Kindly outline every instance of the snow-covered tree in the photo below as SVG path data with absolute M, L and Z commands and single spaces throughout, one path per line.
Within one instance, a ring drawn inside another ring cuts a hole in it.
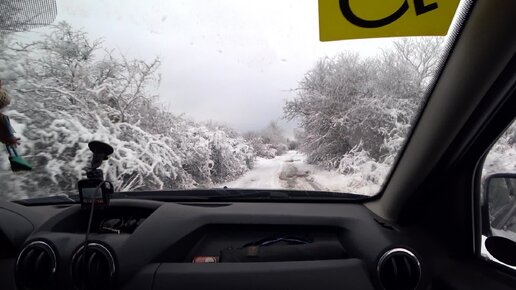
M 284 135 L 283 130 L 276 121 L 271 121 L 265 128 L 258 132 L 251 131 L 244 134 L 244 138 L 251 144 L 258 157 L 271 158 L 284 154 L 288 149 L 288 139 Z
M 86 32 L 75 29 L 65 22 L 61 22 L 40 40 L 30 43 L 15 43 L 14 37 L 0 36 L 0 76 L 5 82 L 5 88 L 14 100 L 5 113 L 10 116 L 13 125 L 22 140 L 19 151 L 34 167 L 33 171 L 14 174 L 8 169 L 7 157 L 0 160 L 0 179 L 2 183 L 2 196 L 8 199 L 37 195 L 48 195 L 62 193 L 76 193 L 76 182 L 83 177 L 91 155 L 86 143 L 93 140 L 101 140 L 113 146 L 115 150 L 111 158 L 103 166 L 106 177 L 113 182 L 117 190 L 151 190 L 208 187 L 237 178 L 252 167 L 255 154 L 251 146 L 235 131 L 227 127 L 203 125 L 172 114 L 159 104 L 157 89 L 160 83 L 159 58 L 149 61 L 116 56 L 114 52 L 104 47 L 100 40 L 91 40 Z
M 297 91 L 298 97 L 285 104 L 285 111 L 287 118 L 298 119 L 305 132 L 305 137 L 302 146 L 308 154 L 309 161 L 338 167 L 339 158 L 362 141 L 365 150 L 378 157 L 381 153 L 380 149 L 383 139 L 381 126 L 389 117 L 377 108 L 384 105 L 381 95 L 375 94 L 375 68 L 376 63 L 367 59 L 362 59 L 356 54 L 344 53 L 332 58 L 322 58 L 311 71 L 306 74 Z
M 157 72 L 160 66 L 160 61 L 158 57 L 150 62 L 139 60 L 128 60 L 123 56 L 123 62 L 111 61 L 107 67 L 105 62 L 100 64 L 104 70 L 99 70 L 104 73 L 99 81 L 103 79 L 99 86 L 109 97 L 104 100 L 117 112 L 119 121 L 132 123 L 141 122 L 145 122 L 147 117 L 151 115 L 152 109 L 156 109 L 154 103 L 156 96 L 148 91 L 150 87 L 156 88 L 159 86 L 160 78 Z M 118 73 L 112 77 L 109 77 L 109 73 L 113 71 Z M 142 109 L 148 109 L 143 112 Z
M 295 98 L 286 102 L 284 109 L 286 119 L 297 119 L 302 130 L 302 135 L 299 139 L 301 149 L 307 153 L 309 162 L 337 169 L 344 174 L 358 173 L 371 182 L 378 183 L 387 172 L 408 133 L 426 88 L 436 70 L 440 54 L 441 38 L 406 38 L 395 41 L 392 48 L 384 51 L 377 57 L 363 58 L 356 53 L 342 53 L 332 58 L 326 57 L 319 60 L 300 82 Z

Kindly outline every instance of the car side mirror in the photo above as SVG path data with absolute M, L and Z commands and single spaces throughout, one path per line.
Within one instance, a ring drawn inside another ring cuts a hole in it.
M 488 238 L 487 238 L 485 242 L 485 246 L 487 250 L 493 257 L 502 262 L 510 266 L 516 267 L 516 242 L 513 241 L 504 237 L 498 236 L 493 236 Z
M 492 229 L 510 232 L 513 232 L 516 238 L 516 174 L 495 174 L 487 177 L 485 184 L 485 201 L 487 201 L 489 211 L 490 223 Z
M 485 181 L 484 200 L 484 209 L 483 213 L 486 217 L 485 222 L 489 227 L 489 235 L 485 242 L 485 246 L 488 252 L 496 259 L 510 266 L 516 266 L 516 174 L 508 174 L 494 174 L 487 177 Z

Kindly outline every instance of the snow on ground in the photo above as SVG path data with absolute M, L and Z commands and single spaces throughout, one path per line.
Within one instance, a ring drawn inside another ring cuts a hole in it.
M 258 157 L 254 164 L 254 168 L 236 180 L 225 184 L 223 184 L 229 188 L 241 188 L 264 189 L 277 189 L 282 187 L 279 177 L 286 159 L 286 154 L 281 156 L 278 156 L 272 159 L 267 159 Z
M 271 159 L 258 158 L 255 163 L 255 167 L 251 170 L 236 180 L 225 184 L 223 184 L 229 188 L 262 189 L 286 189 L 343 192 L 370 195 L 378 192 L 379 186 L 364 182 L 360 176 L 353 175 L 349 176 L 343 175 L 335 171 L 326 170 L 306 163 L 306 156 L 298 151 L 292 150 L 285 154 Z

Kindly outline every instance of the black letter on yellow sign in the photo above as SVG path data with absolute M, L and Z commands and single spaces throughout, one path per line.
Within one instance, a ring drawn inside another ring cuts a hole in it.
M 409 8 L 408 1 L 409 0 L 405 0 L 399 9 L 392 14 L 384 18 L 376 20 L 365 20 L 357 16 L 352 10 L 349 3 L 350 0 L 340 0 L 340 8 L 343 15 L 348 21 L 357 26 L 365 28 L 376 28 L 384 26 L 390 24 L 398 19 L 407 12 Z M 430 11 L 438 8 L 438 3 L 432 3 L 425 6 L 424 0 L 413 0 L 415 8 L 416 15 L 420 15 L 426 13 Z
M 434 10 L 438 8 L 438 4 L 436 3 L 432 3 L 425 5 L 424 0 L 414 0 L 415 9 L 416 13 L 417 16 L 428 12 Z

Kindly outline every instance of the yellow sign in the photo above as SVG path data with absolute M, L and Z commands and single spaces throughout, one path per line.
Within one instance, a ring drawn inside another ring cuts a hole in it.
M 383 37 L 416 36 L 446 35 L 460 0 L 319 0 L 319 19 L 320 41 L 328 41 L 350 39 Z

